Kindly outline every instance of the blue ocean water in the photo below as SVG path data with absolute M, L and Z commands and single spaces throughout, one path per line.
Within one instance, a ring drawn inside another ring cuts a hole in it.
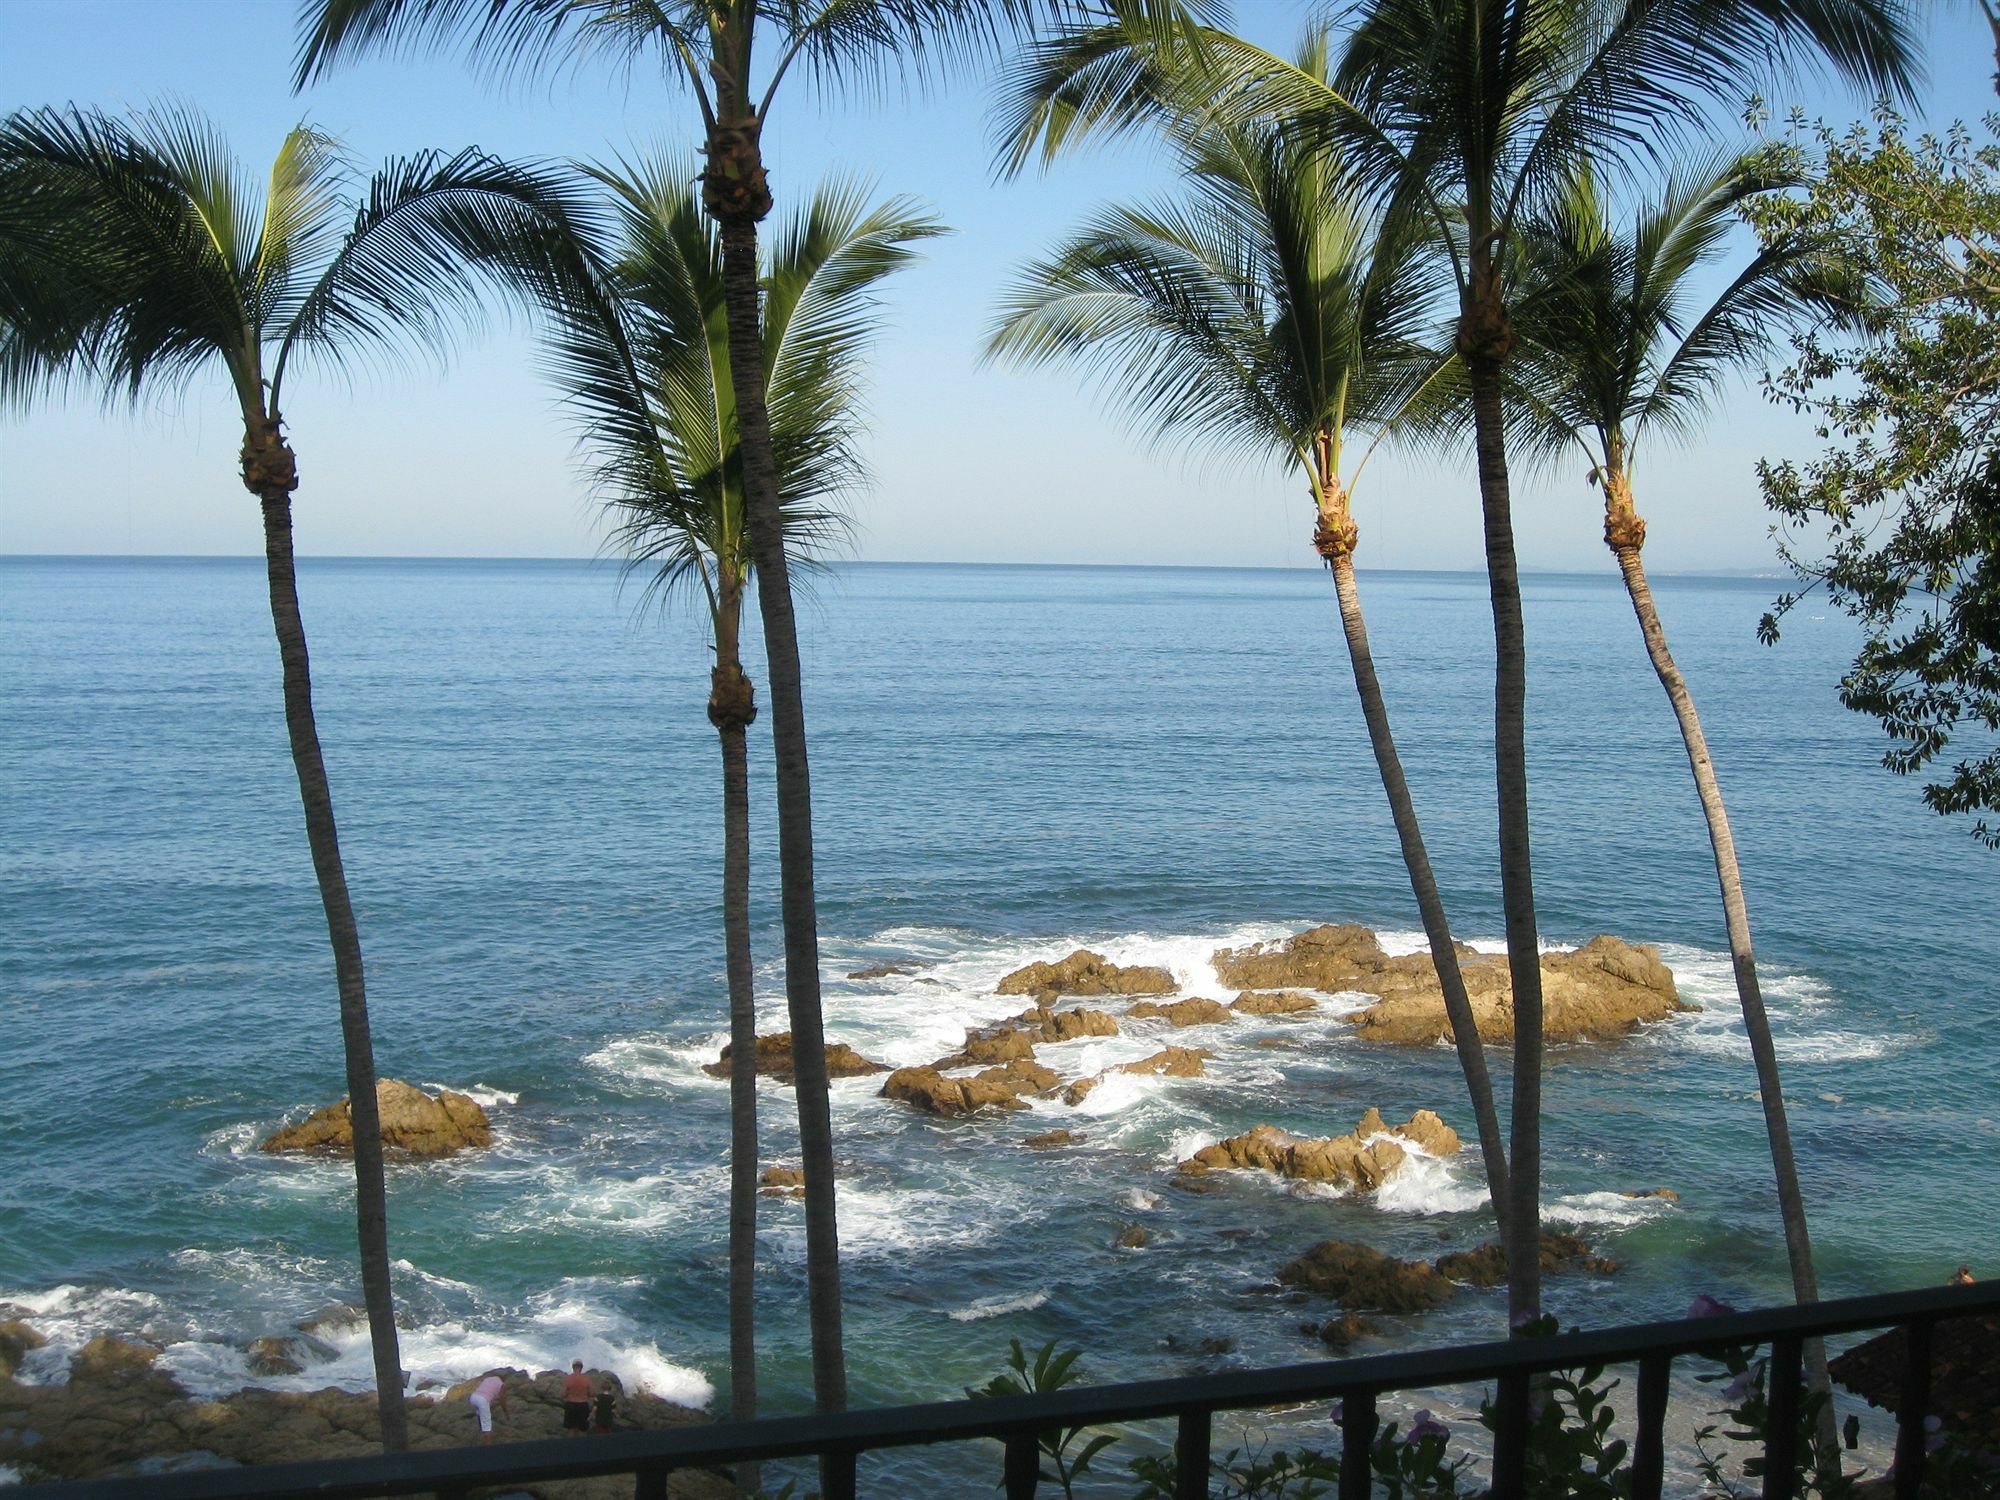
M 647 612 L 609 564 L 305 560 L 300 569 L 324 744 L 361 924 L 382 1073 L 471 1091 L 494 1111 L 494 1152 L 392 1171 L 391 1223 L 409 1364 L 420 1383 L 580 1356 L 689 1401 L 724 1383 L 726 1086 L 703 1075 L 727 1028 L 719 932 L 719 769 L 698 620 Z M 191 1387 L 230 1390 L 248 1379 L 243 1344 L 355 1293 L 347 1168 L 260 1156 L 256 1139 L 343 1091 L 332 979 L 279 710 L 277 665 L 258 560 L 0 560 L 0 1295 L 56 1338 L 27 1373 L 51 1379 L 94 1331 L 146 1332 Z M 1360 920 L 1413 947 L 1417 925 L 1321 572 L 854 565 L 825 574 L 803 612 L 829 1034 L 888 1064 L 925 1063 L 1020 1004 L 991 993 L 1001 973 L 1085 944 L 1215 993 L 1212 950 L 1330 920 Z M 850 1370 L 857 1404 L 946 1397 L 994 1372 L 1009 1337 L 1081 1343 L 1094 1379 L 1314 1358 L 1298 1308 L 1253 1289 L 1307 1245 L 1335 1236 L 1421 1256 L 1491 1237 L 1474 1155 L 1423 1165 L 1373 1203 L 1314 1198 L 1236 1176 L 1204 1196 L 1171 1189 L 1173 1162 L 1259 1120 L 1319 1135 L 1427 1106 L 1470 1134 L 1453 1053 L 1358 1045 L 1331 1015 L 1174 1035 L 1218 1050 L 1207 1079 L 1121 1079 L 1085 1103 L 948 1123 L 917 1116 L 862 1078 L 835 1085 Z M 1654 582 L 1730 798 L 1826 1292 L 1920 1285 L 1995 1256 L 2000 864 L 1878 767 L 1879 732 L 1833 699 L 1854 635 L 1845 619 L 1797 617 L 1775 650 L 1753 642 L 1773 581 L 1667 577 Z M 1550 1307 L 1572 1324 L 1677 1314 L 1698 1290 L 1746 1304 L 1785 1296 L 1784 1256 L 1705 838 L 1674 727 L 1614 575 L 1527 580 L 1536 882 L 1544 941 L 1567 946 L 1603 930 L 1658 945 L 1699 1011 L 1620 1044 L 1555 1050 L 1548 1073 L 1546 1214 L 1626 1265 L 1618 1277 L 1551 1281 Z M 1490 748 L 1490 625 L 1480 576 L 1383 572 L 1361 584 L 1408 771 L 1459 935 L 1489 945 L 1500 933 Z M 767 1201 L 762 1222 L 766 1409 L 808 1405 L 800 1208 Z M 761 1030 L 784 1028 L 766 718 L 752 738 Z M 1493 1335 L 1504 1295 L 1468 1291 L 1426 1319 L 1387 1319 L 1380 1348 Z M 1135 1025 L 1123 1036 L 1041 1049 L 1065 1076 L 1157 1049 L 1163 1038 Z M 788 1090 L 765 1083 L 766 1161 L 796 1160 Z M 279 1385 L 365 1384 L 366 1350 L 349 1329 L 339 1358 Z M 1025 1137 L 1062 1124 L 1085 1138 L 1068 1152 L 1025 1151 Z M 854 982 L 846 973 L 883 960 L 919 964 L 915 975 Z M 1129 1223 L 1152 1231 L 1145 1250 L 1112 1247 Z M 1620 1197 L 1666 1185 L 1680 1203 Z

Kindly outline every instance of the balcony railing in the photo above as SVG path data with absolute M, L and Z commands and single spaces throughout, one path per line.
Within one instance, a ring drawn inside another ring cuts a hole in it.
M 2000 1283 L 1871 1296 L 1712 1317 L 1241 1372 L 1075 1388 L 1054 1392 L 600 1436 L 586 1442 L 550 1440 L 352 1459 L 26 1487 L 22 1500 L 277 1500 L 424 1494 L 454 1500 L 475 1489 L 608 1474 L 633 1476 L 635 1500 L 664 1500 L 667 1476 L 675 1470 L 724 1468 L 742 1460 L 818 1459 L 823 1500 L 856 1500 L 856 1459 L 873 1451 L 990 1439 L 1005 1445 L 1001 1480 L 1007 1500 L 1032 1500 L 1037 1491 L 1038 1434 L 1053 1429 L 1171 1419 L 1178 1425 L 1178 1500 L 1207 1500 L 1214 1414 L 1321 1401 L 1341 1401 L 1342 1500 L 1367 1500 L 1378 1397 L 1388 1393 L 1494 1382 L 1497 1390 L 1491 1492 L 1501 1500 L 1521 1496 L 1527 1455 L 1530 1381 L 1539 1374 L 1593 1365 L 1638 1367 L 1636 1428 L 1631 1445 L 1634 1500 L 1660 1500 L 1664 1476 L 1664 1425 L 1673 1360 L 1726 1346 L 1769 1346 L 1769 1413 L 1762 1495 L 1768 1500 L 1791 1500 L 1795 1487 L 1802 1352 L 1810 1339 L 1891 1327 L 1905 1330 L 1907 1358 L 1899 1400 L 1893 1488 L 1898 1500 L 1915 1500 L 1924 1473 L 1933 1330 L 1939 1322 L 2000 1311 Z

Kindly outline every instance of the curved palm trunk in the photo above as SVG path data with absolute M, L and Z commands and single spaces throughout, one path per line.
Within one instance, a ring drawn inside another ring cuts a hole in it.
M 1501 364 L 1512 337 L 1503 305 L 1488 300 L 1468 320 L 1460 335 L 1471 388 L 1490 595 L 1495 634 L 1495 749 L 1501 879 L 1515 1032 L 1510 1161 L 1510 1236 L 1507 1242 L 1510 1327 L 1540 1315 L 1540 1278 L 1541 1080 L 1544 1050 L 1539 944 L 1533 893 L 1525 745 L 1525 637 L 1510 508 L 1510 494 L 1501 405 Z
M 374 1062 L 359 936 L 344 873 L 330 791 L 315 725 L 307 646 L 296 586 L 290 496 L 297 482 L 295 458 L 279 432 L 279 417 L 248 418 L 242 457 L 243 482 L 262 503 L 271 612 L 281 657 L 286 723 L 301 796 L 308 841 L 335 962 L 345 1066 L 353 1132 L 357 1228 L 364 1299 L 370 1330 L 384 1451 L 403 1452 L 408 1442 L 398 1335 L 394 1319 L 386 1225 L 386 1191 Z
M 739 647 L 741 582 L 726 578 L 718 613 L 716 652 L 708 714 L 719 734 L 723 771 L 724 844 L 723 909 L 731 1036 L 730 1112 L 729 1309 L 732 1421 L 753 1421 L 758 1413 L 755 1344 L 755 1267 L 759 1142 L 757 1100 L 754 982 L 749 915 L 750 834 L 747 729 L 756 714 L 752 685 L 741 669 Z M 747 1460 L 736 1467 L 736 1488 L 747 1495 L 761 1488 L 759 1463 Z
M 1508 1165 L 1485 1058 L 1448 923 L 1394 740 L 1372 655 L 1353 570 L 1354 526 L 1343 515 L 1315 538 L 1334 576 L 1342 625 L 1370 739 L 1401 846 L 1402 854 L 1432 953 L 1479 1134 L 1484 1167 L 1503 1245 L 1508 1241 Z M 1332 538 L 1331 545 L 1319 541 L 1324 535 Z
M 796 628 L 789 585 L 766 400 L 759 312 L 756 224 L 770 208 L 753 117 L 725 117 L 709 134 L 703 201 L 720 225 L 729 352 L 744 473 L 746 523 L 755 565 L 771 692 L 788 1011 L 792 1032 L 805 1199 L 807 1269 L 816 1407 L 824 1413 L 846 1409 L 846 1390 L 830 1114 L 819 975 L 809 771 Z
M 1743 889 L 1727 813 L 1695 705 L 1669 648 L 1640 557 L 1646 526 L 1633 508 L 1627 476 L 1614 469 L 1605 475 L 1607 493 L 1606 540 L 1619 565 L 1653 667 L 1675 713 L 1708 830 L 1720 889 L 1736 985 L 1759 1086 L 1795 1296 L 1801 1305 L 1818 1301 L 1818 1293 L 1808 1228 L 1769 1021 L 1761 995 Z M 1829 1390 L 1823 1341 L 1814 1339 L 1807 1350 L 1808 1375 L 1814 1390 Z M 1833 1414 L 1830 1404 L 1821 1413 L 1822 1445 L 1833 1443 Z

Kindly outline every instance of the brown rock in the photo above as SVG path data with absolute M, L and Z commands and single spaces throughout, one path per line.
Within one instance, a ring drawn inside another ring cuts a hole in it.
M 1011 1109 L 1025 1108 L 1020 1095 L 1046 1091 L 1060 1082 L 1054 1071 L 1028 1060 L 1014 1059 L 1004 1067 L 989 1068 L 969 1079 L 947 1078 L 934 1068 L 906 1068 L 893 1071 L 883 1086 L 882 1095 L 906 1101 L 925 1112 L 942 1116 L 966 1114 L 990 1106 Z
M 1450 1299 L 1456 1288 L 1427 1262 L 1404 1262 L 1360 1244 L 1332 1240 L 1323 1242 L 1278 1271 L 1277 1280 L 1286 1287 L 1337 1298 L 1345 1309 L 1399 1313 L 1427 1311 Z
M 302 1374 L 306 1367 L 301 1341 L 292 1338 L 269 1336 L 253 1339 L 246 1348 L 248 1366 L 252 1374 L 262 1377 Z
M 1183 1174 L 1196 1175 L 1216 1169 L 1249 1169 L 1270 1171 L 1289 1178 L 1345 1185 L 1362 1194 L 1378 1188 L 1406 1159 L 1406 1149 L 1394 1138 L 1399 1136 L 1432 1154 L 1445 1155 L 1460 1149 L 1457 1135 L 1431 1111 L 1419 1111 L 1403 1126 L 1387 1128 L 1378 1111 L 1370 1107 L 1352 1133 L 1332 1138 L 1303 1138 L 1266 1124 L 1199 1150 L 1178 1168 Z
M 1676 1203 L 1680 1202 L 1680 1196 L 1674 1189 L 1662 1187 L 1648 1190 L 1621 1190 L 1621 1196 L 1634 1199 L 1654 1198 Z
M 805 1189 L 805 1175 L 802 1168 L 779 1165 L 772 1165 L 763 1169 L 759 1176 L 759 1190 L 763 1195 L 776 1197 L 803 1196 Z
M 1083 1037 L 1117 1035 L 1118 1031 L 1117 1021 L 1108 1013 L 1079 1007 L 1060 1012 L 1045 1006 L 1023 1012 L 1013 1023 L 1017 1028 L 1026 1030 L 1036 1041 L 1051 1043 L 1065 1042 Z
M 47 1344 L 47 1338 L 21 1319 L 10 1319 L 0 1323 L 0 1376 L 13 1376 L 26 1354 Z
M 158 1346 L 99 1334 L 86 1343 L 71 1360 L 70 1375 L 72 1382 L 118 1382 L 149 1373 L 161 1351 Z
M 794 1080 L 794 1063 L 791 1032 L 757 1037 L 755 1051 L 755 1068 L 757 1075 L 773 1077 L 784 1084 Z M 829 1043 L 824 1047 L 828 1077 L 861 1076 L 888 1071 L 888 1066 L 865 1059 L 846 1043 Z M 733 1045 L 725 1045 L 716 1063 L 704 1065 L 703 1071 L 711 1076 L 724 1078 L 731 1077 Z
M 1172 974 L 1164 968 L 1140 966 L 1123 967 L 1110 963 L 1104 956 L 1088 950 L 1078 950 L 1061 961 L 1032 963 L 1003 977 L 996 988 L 1001 995 L 1036 994 L 1046 991 L 1078 995 L 1122 995 L 1171 993 L 1177 986 Z
M 387 1078 L 377 1081 L 377 1100 L 384 1151 L 418 1157 L 441 1157 L 491 1145 L 491 1126 L 483 1109 L 469 1097 L 445 1089 L 435 1098 L 406 1083 Z M 353 1131 L 348 1099 L 343 1099 L 299 1122 L 279 1129 L 261 1143 L 260 1150 L 273 1153 L 293 1151 L 319 1154 L 352 1155 Z
M 1082 1138 L 1065 1129 L 1058 1128 L 1030 1136 L 1023 1143 L 1027 1148 L 1037 1150 L 1049 1150 L 1061 1148 L 1079 1142 Z
M 1116 1237 L 1114 1242 L 1115 1248 L 1134 1249 L 1146 1247 L 1150 1240 L 1150 1232 L 1143 1226 L 1134 1224 L 1123 1227 Z
M 1377 971 L 1387 959 L 1372 931 L 1356 924 L 1322 925 L 1280 941 L 1260 943 L 1237 949 L 1218 949 L 1211 960 L 1222 983 L 1243 990 L 1311 989 L 1336 992 L 1357 987 L 1355 980 Z
M 892 963 L 883 963 L 850 972 L 845 976 L 850 980 L 870 980 L 898 976 L 910 976 L 916 973 L 915 967 Z
M 1078 1104 L 1094 1090 L 1109 1073 L 1120 1072 L 1142 1075 L 1187 1076 L 1205 1076 L 1203 1059 L 1214 1055 L 1207 1050 L 1171 1046 L 1144 1059 L 1116 1066 L 1072 1083 L 1063 1095 L 1064 1101 L 1073 1106 Z
M 1317 1001 L 1301 991 L 1288 991 L 1266 992 L 1246 991 L 1237 995 L 1230 1008 L 1239 1014 L 1254 1015 L 1293 1015 L 1312 1011 L 1317 1008 Z
M 364 1306 L 335 1303 L 326 1305 L 293 1326 L 302 1333 L 315 1337 L 325 1333 L 355 1327 L 365 1323 L 367 1315 Z
M 1379 1331 L 1376 1325 L 1352 1311 L 1343 1311 L 1339 1317 L 1320 1322 L 1301 1323 L 1301 1332 L 1310 1338 L 1316 1338 L 1331 1348 L 1344 1350 L 1363 1337 L 1374 1335 Z
M 1138 1003 L 1128 1008 L 1125 1014 L 1130 1018 L 1166 1018 L 1177 1028 L 1235 1020 L 1235 1014 L 1227 1007 L 1211 999 L 1200 997 L 1190 997 L 1164 1005 L 1148 1001 Z
M 1470 1251 L 1452 1252 L 1440 1257 L 1436 1264 L 1438 1272 L 1454 1281 L 1481 1287 L 1495 1287 L 1506 1284 L 1507 1278 L 1503 1249 L 1498 1243 L 1489 1243 Z M 1544 1275 L 1582 1270 L 1598 1274 L 1613 1274 L 1619 1269 L 1616 1262 L 1592 1255 L 1588 1244 L 1577 1236 L 1559 1233 L 1543 1233 L 1540 1243 L 1540 1268 Z

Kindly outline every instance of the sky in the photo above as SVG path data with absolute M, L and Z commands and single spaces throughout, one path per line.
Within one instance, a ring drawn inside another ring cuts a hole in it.
M 1220 455 L 1153 451 L 1070 369 L 1014 371 L 983 364 L 978 353 L 1001 288 L 1017 268 L 1103 204 L 1171 192 L 1172 170 L 1142 145 L 1094 151 L 1050 171 L 1000 183 L 991 171 L 990 70 L 910 95 L 899 88 L 830 98 L 789 79 L 763 137 L 778 209 L 830 170 L 873 178 L 881 194 L 913 194 L 955 230 L 887 284 L 867 410 L 872 488 L 853 500 L 856 560 L 1310 566 L 1311 502 L 1297 474 Z M 293 0 L 0 0 L 0 106 L 85 105 L 118 112 L 169 99 L 206 113 L 254 173 L 301 120 L 336 134 L 369 169 L 392 155 L 473 145 L 507 156 L 606 159 L 661 147 L 693 153 L 694 105 L 655 73 L 595 63 L 541 76 L 495 78 L 452 52 L 360 58 L 298 95 L 290 87 L 299 9 Z M 443 363 L 297 375 L 284 402 L 302 479 L 294 504 L 302 555 L 592 557 L 608 530 L 555 393 L 537 371 L 529 329 L 502 316 Z M 258 509 L 235 475 L 241 421 L 220 374 L 130 405 L 83 394 L 0 415 L 0 554 L 260 554 Z M 1758 457 L 1809 457 L 1816 445 L 1807 425 L 1767 404 L 1748 379 L 1730 394 L 1693 449 L 1654 451 L 1636 477 L 1653 571 L 1772 570 L 1778 566 L 1753 468 Z M 1354 491 L 1363 567 L 1469 569 L 1484 563 L 1472 465 L 1383 451 Z M 1515 476 L 1519 557 L 1527 568 L 1609 572 L 1598 497 L 1577 462 L 1554 474 Z M 1973 118 L 1994 107 L 1992 37 L 1972 0 L 1931 5 L 1925 118 Z M 1290 0 L 1237 0 L 1237 28 L 1276 50 L 1286 48 L 1313 7 Z M 1772 99 L 1839 123 L 1865 115 L 1865 98 L 1809 80 Z

